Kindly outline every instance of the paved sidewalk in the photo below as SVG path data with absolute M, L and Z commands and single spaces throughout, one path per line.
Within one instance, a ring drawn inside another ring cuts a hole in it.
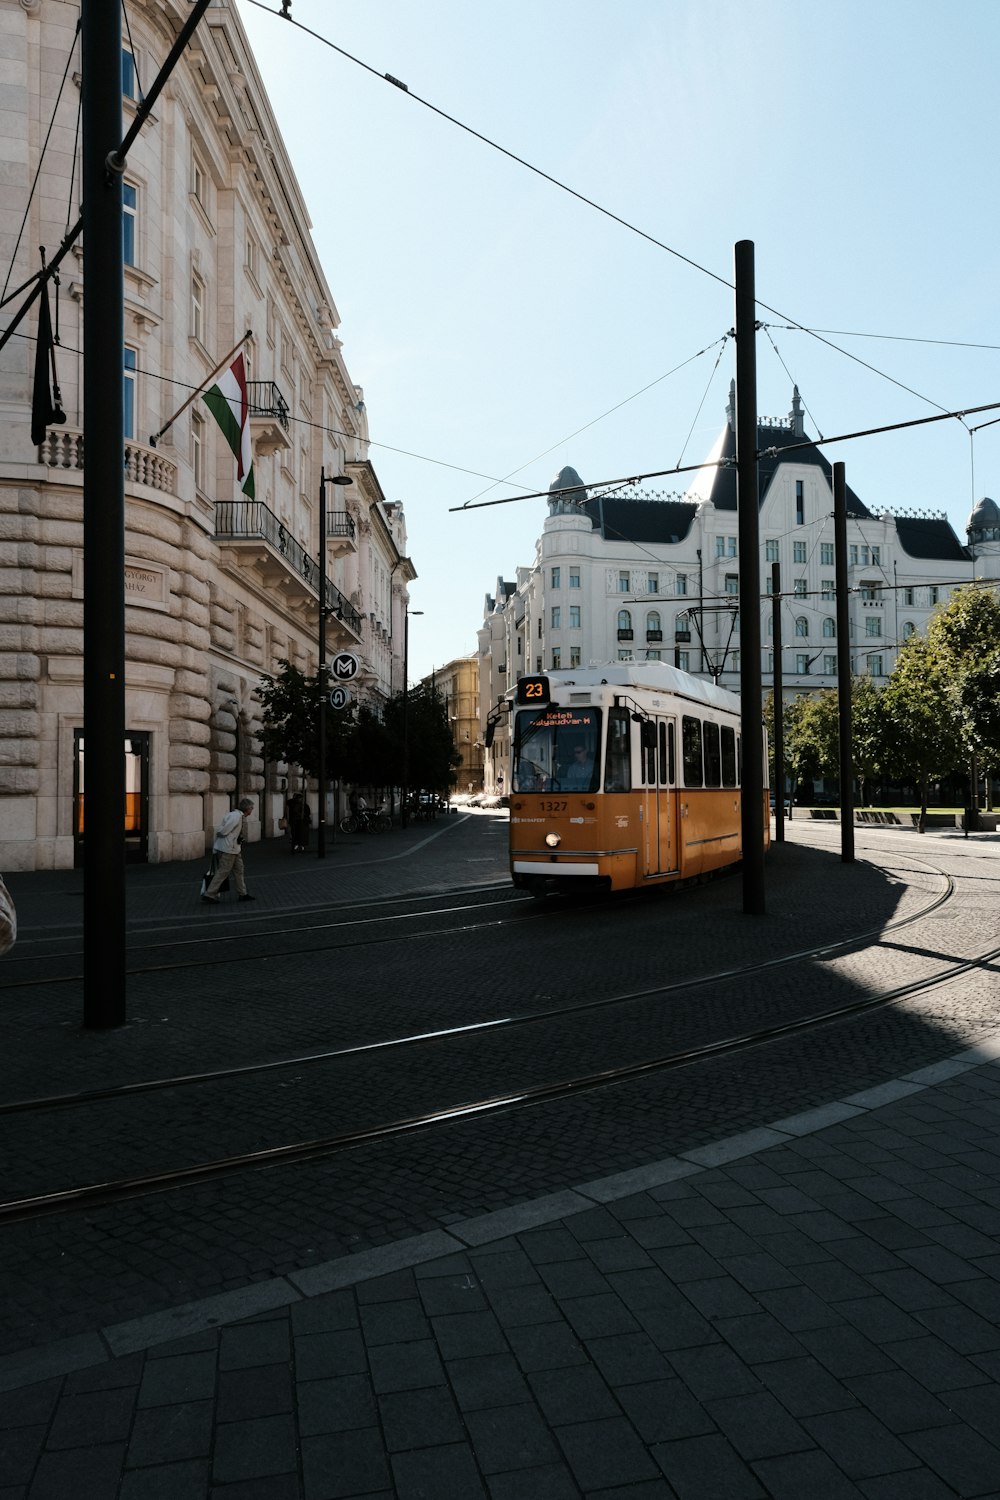
M 771 1119 L 764 1104 L 758 1128 L 637 1168 L 411 1238 L 0 1359 L 0 1500 L 342 1500 L 363 1496 L 378 1500 L 753 1500 L 1000 1498 L 1000 1020 L 996 1034 L 930 1065 L 790 1118 Z M 150 916 L 189 913 L 186 878 L 164 866 L 141 889 Z M 462 883 L 433 824 L 423 880 Z M 276 903 L 284 899 L 284 871 L 268 870 L 257 861 L 256 888 L 273 878 Z M 337 881 L 332 867 L 312 880 L 316 899 Z M 25 895 L 29 936 L 39 919 L 31 904 L 58 894 Z M 391 866 L 393 882 L 418 861 L 402 857 Z

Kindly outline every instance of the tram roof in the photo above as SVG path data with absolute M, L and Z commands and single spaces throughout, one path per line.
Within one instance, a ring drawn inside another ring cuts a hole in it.
M 739 695 L 729 690 L 663 662 L 617 663 L 550 671 L 546 674 L 553 691 L 575 688 L 594 688 L 606 685 L 612 688 L 628 689 L 677 694 L 718 709 L 739 713 L 741 705 Z

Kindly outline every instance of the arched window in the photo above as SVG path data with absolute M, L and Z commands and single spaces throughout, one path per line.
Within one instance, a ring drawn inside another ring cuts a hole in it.
M 659 612 L 655 611 L 651 611 L 647 614 L 646 623 L 647 632 L 661 632 L 661 618 Z
M 795 626 L 795 635 L 798 637 L 808 637 L 809 633 L 809 625 L 808 620 L 805 616 L 796 617 Z
M 618 627 L 619 631 L 626 630 L 631 630 L 632 626 L 630 610 L 623 609 L 618 612 Z
M 908 639 L 916 633 L 916 628 L 913 622 L 907 620 L 903 625 L 902 633 L 904 639 Z
M 822 631 L 825 638 L 836 638 L 836 623 L 834 618 L 830 617 L 826 617 L 823 621 Z

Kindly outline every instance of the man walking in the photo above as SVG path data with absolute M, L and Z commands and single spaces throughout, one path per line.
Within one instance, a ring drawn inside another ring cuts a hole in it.
M 240 902 L 253 900 L 246 887 L 242 851 L 246 833 L 246 818 L 253 810 L 253 801 L 243 798 L 237 808 L 226 814 L 215 830 L 213 853 L 218 856 L 216 873 L 201 899 L 204 903 L 219 904 L 218 891 L 228 877 L 233 877 Z

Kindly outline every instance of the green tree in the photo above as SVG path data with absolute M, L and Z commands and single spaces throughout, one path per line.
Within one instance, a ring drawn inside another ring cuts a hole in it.
M 852 750 L 853 774 L 859 783 L 860 801 L 864 806 L 866 782 L 883 773 L 885 758 L 882 693 L 871 676 L 853 677 L 851 687 L 852 723 Z
M 316 777 L 319 769 L 319 724 L 318 720 L 319 688 L 317 675 L 305 675 L 286 659 L 280 659 L 278 673 L 261 679 L 256 695 L 262 706 L 262 727 L 259 738 L 264 759 L 298 764 L 310 777 Z M 343 776 L 342 767 L 354 729 L 354 718 L 333 710 L 325 703 L 326 724 L 327 776 Z
M 887 770 L 899 778 L 912 778 L 919 784 L 921 801 L 918 831 L 925 832 L 929 783 L 960 768 L 964 764 L 966 744 L 960 708 L 948 662 L 930 639 L 913 635 L 902 646 L 894 669 L 881 693 Z
M 455 783 L 455 770 L 461 763 L 461 757 L 454 746 L 446 703 L 439 693 L 422 684 L 407 694 L 405 719 L 409 766 L 406 781 L 411 789 L 425 788 L 430 791 L 447 792 Z M 403 782 L 404 698 L 400 693 L 385 706 L 385 723 L 396 749 L 398 771 L 396 781 Z
M 785 707 L 785 746 L 786 762 L 793 780 L 793 792 L 801 781 L 828 774 L 835 775 L 839 773 L 839 724 L 837 694 L 830 689 L 815 695 L 801 695 Z
M 961 719 L 967 760 L 974 757 L 986 766 L 1000 764 L 1000 603 L 992 587 L 973 585 L 955 591 L 948 603 L 935 612 L 928 627 L 927 638 L 949 676 Z

